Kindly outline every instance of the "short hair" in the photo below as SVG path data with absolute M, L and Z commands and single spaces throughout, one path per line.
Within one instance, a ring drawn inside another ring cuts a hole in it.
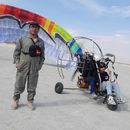
M 40 28 L 40 25 L 36 22 L 30 22 L 29 25 L 29 27 L 32 25 L 37 27 Z

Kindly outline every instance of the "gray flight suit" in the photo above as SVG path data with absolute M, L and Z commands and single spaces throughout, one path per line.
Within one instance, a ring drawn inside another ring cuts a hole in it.
M 14 62 L 15 64 L 19 64 L 19 68 L 17 68 L 16 78 L 14 94 L 14 100 L 18 100 L 20 98 L 20 94 L 24 91 L 26 82 L 27 80 L 27 89 L 28 95 L 27 100 L 29 101 L 33 101 L 36 93 L 36 89 L 38 80 L 38 77 L 39 73 L 38 73 L 42 66 L 45 59 L 44 53 L 45 47 L 44 49 L 44 44 L 43 40 L 38 37 L 37 41 L 35 43 L 37 45 L 42 49 L 42 56 L 35 57 L 31 57 L 29 54 L 29 50 L 30 46 L 34 44 L 34 43 L 31 38 L 29 37 L 31 36 L 26 36 L 28 37 L 21 37 L 16 45 L 16 47 L 14 51 L 13 58 L 14 56 Z

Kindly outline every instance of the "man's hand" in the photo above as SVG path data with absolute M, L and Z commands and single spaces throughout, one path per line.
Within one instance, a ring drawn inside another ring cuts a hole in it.
M 16 68 L 19 69 L 20 68 L 20 64 L 16 64 Z

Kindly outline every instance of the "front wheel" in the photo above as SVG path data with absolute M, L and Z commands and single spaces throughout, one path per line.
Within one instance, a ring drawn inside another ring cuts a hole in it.
M 63 84 L 61 82 L 57 82 L 55 86 L 55 92 L 59 94 L 61 94 L 63 91 Z

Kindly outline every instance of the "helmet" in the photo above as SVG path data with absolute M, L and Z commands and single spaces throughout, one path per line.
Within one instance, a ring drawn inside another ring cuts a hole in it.
M 99 64 L 99 68 L 101 68 L 105 67 L 106 69 L 107 65 L 103 62 L 100 62 Z

